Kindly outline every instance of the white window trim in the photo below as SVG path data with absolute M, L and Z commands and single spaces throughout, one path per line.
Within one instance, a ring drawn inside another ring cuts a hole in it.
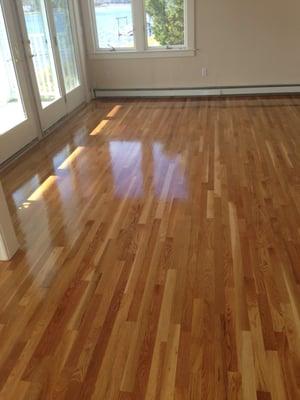
M 114 50 L 99 49 L 97 42 L 97 31 L 94 8 L 94 0 L 82 0 L 82 12 L 84 21 L 91 21 L 85 25 L 87 46 L 90 59 L 143 58 L 163 57 L 170 57 L 195 56 L 195 24 L 194 20 L 195 10 L 194 0 L 185 0 L 185 44 L 181 46 L 175 46 L 171 48 L 163 47 L 148 47 L 145 29 L 145 23 L 144 0 L 132 0 L 132 5 L 134 32 L 134 48 L 117 48 Z

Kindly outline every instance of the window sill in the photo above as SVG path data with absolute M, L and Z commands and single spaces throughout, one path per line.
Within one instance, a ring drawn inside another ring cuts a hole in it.
M 166 49 L 164 50 L 160 49 L 158 50 L 150 49 L 145 51 L 140 52 L 132 50 L 104 51 L 99 51 L 95 53 L 89 55 L 89 59 L 115 59 L 119 58 L 124 59 L 129 59 L 134 58 L 132 59 L 143 58 L 165 58 L 184 57 L 188 57 L 195 56 L 195 50 L 187 49 Z

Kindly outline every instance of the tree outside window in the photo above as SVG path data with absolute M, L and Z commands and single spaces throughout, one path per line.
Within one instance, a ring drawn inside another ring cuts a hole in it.
M 151 47 L 151 37 L 152 35 L 159 46 L 169 46 L 184 45 L 184 0 L 145 0 L 145 7 L 146 15 L 150 17 L 150 23 L 148 23 L 148 43 Z

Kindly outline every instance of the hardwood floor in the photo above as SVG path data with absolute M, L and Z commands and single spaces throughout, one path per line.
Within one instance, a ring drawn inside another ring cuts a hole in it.
M 0 263 L 0 400 L 64 399 L 125 400 L 221 400 L 225 399 L 262 400 L 300 399 L 300 96 L 272 97 L 107 101 L 95 101 L 17 162 L 1 176 L 22 249 L 10 263 Z

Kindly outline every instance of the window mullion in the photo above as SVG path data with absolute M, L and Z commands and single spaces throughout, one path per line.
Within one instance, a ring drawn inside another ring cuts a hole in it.
M 195 44 L 195 1 L 193 0 L 185 0 L 185 46 L 189 49 L 190 49 L 194 50 Z
M 135 37 L 136 51 L 141 52 L 145 51 L 145 32 L 144 11 L 144 7 L 143 0 L 132 0 L 133 17 L 134 31 Z

